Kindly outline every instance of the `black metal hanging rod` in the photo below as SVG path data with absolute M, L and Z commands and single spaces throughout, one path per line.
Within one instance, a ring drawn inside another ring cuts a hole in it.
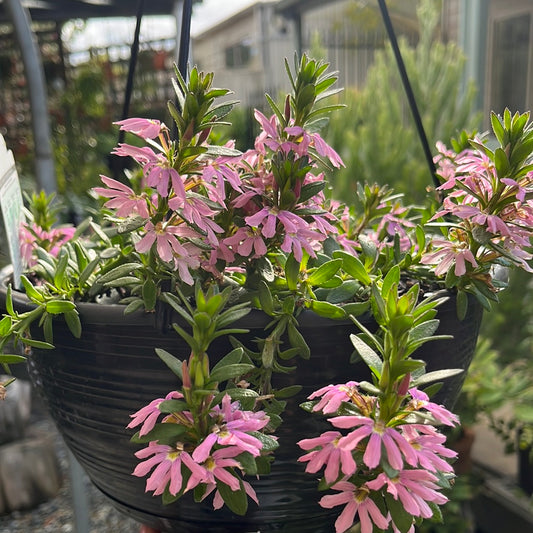
M 413 91 L 407 73 L 403 59 L 401 54 L 396 36 L 385 0 L 378 0 L 379 5 L 384 23 L 390 40 L 404 88 L 415 123 L 425 156 L 431 175 L 435 187 L 439 187 L 440 183 L 436 175 L 436 170 L 431 151 Z

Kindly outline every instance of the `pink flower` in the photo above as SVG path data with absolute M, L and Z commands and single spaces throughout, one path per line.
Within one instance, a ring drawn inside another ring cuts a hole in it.
M 244 257 L 248 257 L 253 252 L 252 258 L 256 258 L 264 256 L 267 252 L 267 247 L 259 231 L 252 228 L 244 227 L 238 229 L 235 234 L 225 239 L 224 240 L 224 244 L 229 246 L 239 254 Z
M 417 457 L 414 450 L 406 439 L 395 429 L 387 426 L 381 421 L 376 421 L 369 417 L 348 415 L 336 417 L 329 419 L 334 427 L 349 429 L 356 428 L 340 440 L 339 446 L 344 449 L 352 451 L 358 446 L 361 441 L 369 437 L 363 457 L 364 463 L 370 468 L 376 468 L 380 463 L 382 456 L 382 447 L 386 452 L 386 459 L 392 468 L 399 470 L 403 468 L 403 457 L 410 466 L 417 466 Z
M 459 424 L 459 420 L 457 416 L 449 411 L 445 407 L 429 401 L 429 396 L 416 388 L 412 388 L 408 391 L 412 398 L 408 405 L 416 410 L 424 409 L 430 412 L 437 421 L 448 426 L 453 427 Z
M 34 266 L 37 262 L 33 254 L 37 248 L 44 248 L 52 256 L 57 257 L 61 246 L 72 239 L 76 230 L 74 226 L 67 225 L 58 227 L 45 231 L 34 223 L 30 225 L 23 223 L 19 229 L 19 234 L 20 250 L 21 256 L 26 265 L 30 267 Z
M 376 479 L 367 483 L 367 486 L 373 490 L 380 490 L 383 486 L 387 486 L 387 492 L 391 494 L 395 499 L 400 501 L 405 510 L 414 517 L 420 516 L 424 518 L 429 518 L 433 516 L 433 512 L 427 502 L 431 502 L 441 505 L 449 501 L 445 496 L 438 492 L 437 477 L 433 474 L 425 470 L 403 470 L 393 479 L 389 478 L 383 473 L 379 474 Z
M 433 426 L 426 424 L 407 424 L 402 426 L 402 434 L 416 451 L 419 466 L 429 471 L 453 472 L 453 468 L 444 458 L 452 459 L 458 456 L 456 452 L 444 446 L 446 440 L 445 436 L 436 430 Z
M 120 143 L 113 151 L 112 153 L 119 156 L 126 157 L 126 156 L 131 157 L 138 163 L 143 166 L 151 162 L 157 161 L 157 156 L 151 148 L 147 147 L 138 147 L 124 143 Z
M 213 218 L 217 213 L 209 207 L 205 201 L 198 197 L 190 197 L 175 197 L 169 200 L 169 207 L 179 212 L 182 217 L 190 223 L 194 224 L 200 229 L 206 232 L 209 243 L 213 246 L 217 246 L 219 242 L 214 232 L 222 233 L 223 229 L 218 224 L 214 222 Z
M 139 432 L 139 436 L 145 435 L 153 429 L 156 423 L 158 418 L 161 414 L 158 407 L 163 401 L 173 399 L 180 399 L 184 397 L 179 391 L 172 391 L 167 394 L 165 398 L 159 398 L 154 400 L 129 417 L 134 418 L 127 426 L 127 428 L 133 428 L 143 424 Z
M 439 265 L 435 269 L 435 274 L 438 276 L 446 274 L 449 269 L 455 264 L 454 271 L 456 276 L 463 276 L 466 272 L 466 266 L 465 262 L 469 262 L 475 269 L 478 265 L 473 255 L 466 242 L 453 242 L 443 239 L 433 239 L 432 243 L 436 250 L 432 252 L 424 254 L 421 259 L 421 264 L 435 264 Z
M 134 134 L 144 139 L 152 139 L 157 138 L 161 130 L 161 124 L 159 120 L 139 118 L 131 118 L 113 123 L 120 126 L 120 129 Z
M 205 469 L 194 461 L 188 452 L 184 451 L 182 443 L 177 443 L 175 447 L 157 444 L 156 441 L 149 443 L 148 447 L 136 452 L 135 456 L 140 459 L 147 459 L 138 464 L 132 474 L 138 477 L 143 477 L 153 468 L 153 472 L 147 480 L 146 485 L 146 491 L 153 491 L 155 496 L 163 493 L 168 484 L 170 494 L 175 495 L 182 490 L 183 479 L 182 474 L 182 466 L 186 467 L 192 474 L 187 485 L 186 490 L 190 490 L 203 481 L 205 477 Z
M 308 398 L 310 399 L 314 399 L 321 396 L 321 400 L 313 407 L 313 411 L 321 411 L 325 414 L 335 413 L 339 409 L 343 402 L 349 402 L 354 394 L 358 394 L 358 383 L 354 381 L 350 381 L 344 384 L 332 385 L 326 386 L 312 393 Z
M 357 467 L 351 451 L 339 447 L 339 441 L 342 436 L 341 432 L 333 431 L 328 431 L 315 438 L 301 440 L 297 443 L 303 450 L 313 450 L 308 453 L 298 458 L 298 462 L 308 462 L 305 470 L 309 473 L 316 473 L 326 464 L 326 468 L 324 474 L 327 483 L 333 483 L 338 479 L 339 473 L 339 467 L 346 476 L 354 475 Z
M 225 395 L 222 401 L 222 407 L 215 406 L 212 413 L 212 417 L 218 422 L 211 427 L 211 433 L 197 446 L 192 455 L 194 460 L 200 463 L 206 460 L 215 444 L 226 446 L 233 446 L 239 449 L 239 453 L 247 452 L 254 456 L 260 455 L 263 445 L 261 441 L 247 432 L 258 431 L 267 425 L 269 421 L 269 417 L 264 412 L 252 413 L 238 409 L 238 402 L 231 403 L 230 395 Z
M 325 508 L 332 508 L 339 505 L 345 505 L 343 510 L 335 522 L 336 533 L 342 533 L 349 529 L 355 521 L 355 517 L 358 513 L 361 525 L 361 533 L 372 533 L 374 529 L 374 525 L 383 530 L 387 529 L 389 524 L 389 519 L 383 515 L 375 503 L 369 496 L 369 490 L 364 486 L 360 488 L 356 487 L 351 483 L 346 481 L 341 481 L 332 486 L 333 489 L 340 491 L 338 494 L 323 496 L 319 502 L 320 505 Z
M 181 244 L 177 237 L 188 234 L 190 229 L 168 224 L 159 223 L 155 226 L 150 220 L 145 227 L 146 233 L 135 245 L 136 250 L 141 253 L 147 253 L 155 242 L 157 253 L 162 260 L 166 262 L 174 262 L 179 269 L 181 279 L 186 283 L 192 285 L 194 282 L 188 268 L 198 268 L 199 264 L 199 259 L 196 253 L 196 247 L 189 243 Z
M 229 487 L 232 491 L 236 491 L 240 489 L 240 479 L 228 470 L 232 468 L 241 468 L 240 463 L 234 458 L 243 452 L 239 448 L 232 446 L 233 447 L 222 448 L 217 450 L 207 457 L 202 466 L 205 475 L 200 476 L 193 473 L 189 481 L 190 483 L 192 480 L 195 486 L 199 482 L 210 484 L 216 484 L 217 479 Z
M 147 206 L 146 199 L 142 196 L 137 195 L 130 187 L 111 178 L 101 175 L 100 178 L 108 188 L 98 187 L 93 189 L 96 194 L 110 199 L 105 204 L 105 206 L 115 210 L 118 217 L 127 217 L 136 214 L 144 218 L 149 218 L 149 214 Z

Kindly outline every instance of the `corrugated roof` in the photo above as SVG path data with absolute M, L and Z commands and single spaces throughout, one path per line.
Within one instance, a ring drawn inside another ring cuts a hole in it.
M 32 20 L 37 21 L 62 21 L 79 18 L 84 19 L 91 18 L 136 16 L 139 1 L 133 0 L 22 0 L 22 5 L 29 9 Z M 173 14 L 176 4 L 176 0 L 149 0 L 144 2 L 143 15 L 168 15 Z M 0 0 L 0 21 L 10 21 L 4 0 Z M 202 0 L 193 0 L 197 2 Z

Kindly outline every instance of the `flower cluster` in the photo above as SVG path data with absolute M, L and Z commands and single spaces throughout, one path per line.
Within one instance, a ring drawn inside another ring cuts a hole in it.
M 346 434 L 336 431 L 327 431 L 318 437 L 300 440 L 299 447 L 310 451 L 298 460 L 307 463 L 306 472 L 315 473 L 324 468 L 324 479 L 327 486 L 339 493 L 322 497 L 319 503 L 325 508 L 346 505 L 336 522 L 336 531 L 340 533 L 349 529 L 358 515 L 361 522 L 361 531 L 365 533 L 373 531 L 373 524 L 381 529 L 387 529 L 392 525 L 395 531 L 404 530 L 405 515 L 398 512 L 397 502 L 413 518 L 431 518 L 433 514 L 432 504 L 442 505 L 448 500 L 440 491 L 442 477 L 453 473 L 453 467 L 446 461 L 455 457 L 456 453 L 444 446 L 446 437 L 427 421 L 432 418 L 438 423 L 453 426 L 458 423 L 457 417 L 441 406 L 431 402 L 425 393 L 415 388 L 410 389 L 398 411 L 390 420 L 381 420 L 379 399 L 362 391 L 357 383 L 351 382 L 340 385 L 330 385 L 313 393 L 308 399 L 321 398 L 311 411 L 327 414 L 335 413 L 341 409 L 358 413 L 330 417 L 328 421 L 335 428 L 347 430 Z M 426 422 L 420 417 L 420 413 L 427 413 Z
M 493 269 L 495 265 L 520 267 L 529 272 L 533 270 L 528 262 L 533 256 L 531 252 L 531 239 L 533 235 L 533 167 L 529 164 L 531 131 L 527 123 L 529 114 L 511 116 L 510 110 L 506 110 L 502 118 L 492 114 L 492 124 L 494 133 L 501 146 L 492 151 L 480 138 L 467 139 L 464 135 L 461 143 L 454 141 L 454 150 L 450 150 L 442 143 L 437 144 L 438 154 L 435 159 L 438 166 L 438 175 L 443 182 L 439 189 L 444 195 L 442 206 L 431 220 L 444 219 L 442 237 L 433 239 L 430 250 L 421 258 L 421 264 L 434 264 L 436 276 L 448 276 L 448 286 L 467 287 L 484 302 L 485 298 L 494 300 L 498 281 Z
M 257 498 L 252 486 L 239 475 L 246 470 L 241 463 L 243 454 L 256 457 L 262 454 L 263 442 L 252 434 L 265 428 L 270 418 L 262 411 L 253 412 L 240 409 L 239 402 L 231 402 L 230 396 L 225 394 L 220 406 L 216 405 L 209 411 L 209 423 L 205 431 L 208 435 L 203 435 L 199 438 L 194 418 L 191 412 L 187 410 L 177 411 L 165 416 L 159 426 L 160 431 L 169 428 L 168 424 L 181 428 L 177 440 L 173 438 L 170 444 L 162 444 L 159 439 L 150 441 L 147 447 L 136 452 L 136 457 L 142 460 L 134 470 L 133 475 L 143 477 L 152 471 L 146 482 L 146 491 L 153 491 L 154 495 L 163 495 L 167 490 L 171 497 L 177 497 L 200 486 L 203 493 L 201 501 L 215 490 L 213 505 L 216 510 L 224 505 L 224 500 L 216 486 L 222 484 L 235 492 L 241 490 L 257 503 Z M 160 407 L 165 401 L 180 400 L 184 398 L 182 393 L 173 391 L 164 398 L 155 400 L 132 416 L 133 420 L 127 427 L 131 428 L 141 426 L 137 436 L 142 437 L 148 434 L 154 435 L 153 431 L 161 414 Z M 171 408 L 176 409 L 176 404 Z

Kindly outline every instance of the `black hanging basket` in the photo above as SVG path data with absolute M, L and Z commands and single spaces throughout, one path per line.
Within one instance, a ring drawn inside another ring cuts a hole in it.
M 279 375 L 276 388 L 300 383 L 304 388 L 299 395 L 289 400 L 283 423 L 277 432 L 280 445 L 270 476 L 249 480 L 257 491 L 260 507 L 251 502 L 246 517 L 236 516 L 225 510 L 213 511 L 210 499 L 202 504 L 195 503 L 187 496 L 168 506 L 161 505 L 160 498 L 145 492 L 145 480 L 131 475 L 137 463 L 134 453 L 140 447 L 129 442 L 134 431 L 125 429 L 130 415 L 157 397 L 163 397 L 179 385 L 153 350 L 158 346 L 181 358 L 187 358 L 190 350 L 167 323 L 158 325 L 156 314 L 138 313 L 126 316 L 119 305 L 80 304 L 79 308 L 83 331 L 81 339 L 75 339 L 61 320 L 54 325 L 54 351 L 33 350 L 28 362 L 30 378 L 43 399 L 66 443 L 94 483 L 118 509 L 142 523 L 163 531 L 186 533 L 232 533 L 284 531 L 292 533 L 331 533 L 338 510 L 323 509 L 317 503 L 321 495 L 317 490 L 315 477 L 304 472 L 304 465 L 296 461 L 303 453 L 295 443 L 300 439 L 316 435 L 327 429 L 322 418 L 305 413 L 298 405 L 312 392 L 323 385 L 370 379 L 364 363 L 349 364 L 353 349 L 348 335 L 358 332 L 353 323 L 323 319 L 310 312 L 304 312 L 299 318 L 302 332 L 313 352 L 309 361 L 295 360 L 299 370 L 289 375 Z M 467 317 L 462 321 L 457 320 L 454 297 L 439 308 L 440 327 L 437 333 L 454 335 L 454 340 L 441 340 L 425 344 L 414 356 L 426 360 L 428 371 L 449 368 L 467 368 L 473 356 L 482 314 L 481 307 L 472 300 Z M 262 334 L 269 318 L 258 310 L 244 319 L 242 325 L 251 331 L 240 339 L 254 349 L 253 338 Z M 459 392 L 464 377 L 458 376 L 448 379 L 435 401 L 451 406 Z M 226 340 L 209 350 L 213 362 L 231 349 Z M 24 294 L 14 292 L 14 305 L 21 313 L 31 307 Z M 4 270 L 0 290 L 0 308 L 5 310 L 6 274 Z M 366 321 L 367 327 L 376 329 L 370 315 Z

